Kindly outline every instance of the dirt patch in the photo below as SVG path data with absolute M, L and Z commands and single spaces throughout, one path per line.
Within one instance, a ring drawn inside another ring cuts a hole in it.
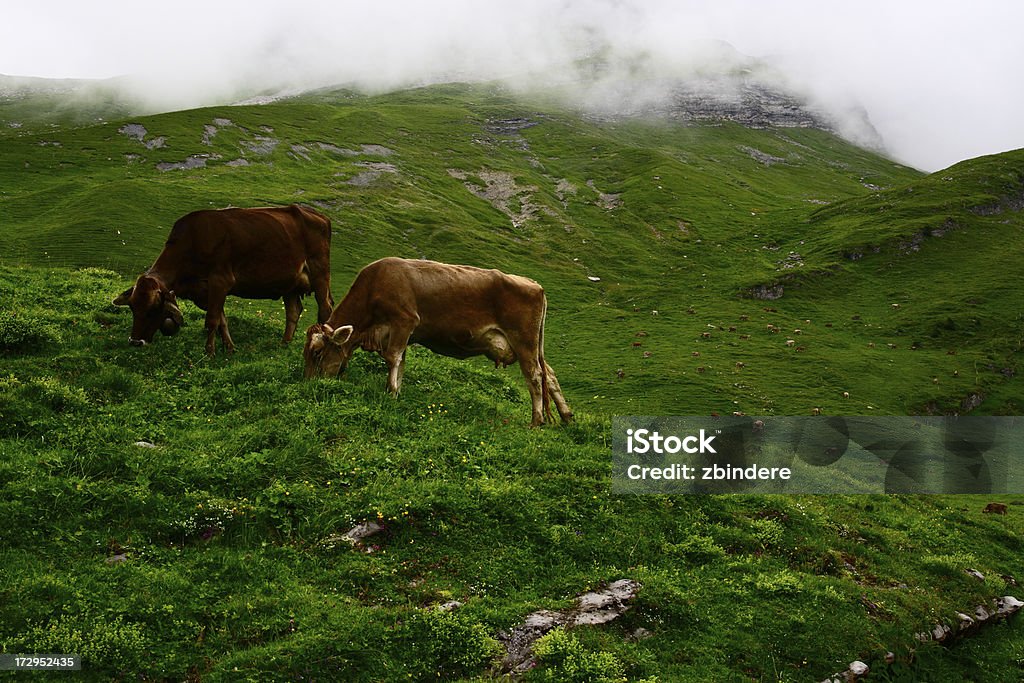
M 447 169 L 450 176 L 463 181 L 464 186 L 474 195 L 489 202 L 511 220 L 513 227 L 519 228 L 536 216 L 540 208 L 532 202 L 532 193 L 538 189 L 534 186 L 519 186 L 511 173 L 482 169 L 474 174 L 484 185 L 474 182 L 466 172 L 456 169 Z
M 255 154 L 262 156 L 270 155 L 281 142 L 277 139 L 265 136 L 255 136 L 254 140 L 245 140 L 241 142 L 242 147 Z
M 390 156 L 395 153 L 391 149 L 381 145 L 373 144 L 365 144 L 361 146 L 360 154 L 371 156 Z
M 161 162 L 156 164 L 156 168 L 161 172 L 165 172 L 173 170 L 188 170 L 205 167 L 209 157 L 198 155 L 189 156 L 186 160 L 179 162 Z
M 484 127 L 489 132 L 500 135 L 514 135 L 519 133 L 519 131 L 538 125 L 538 122 L 530 120 L 524 117 L 515 117 L 503 119 L 489 119 Z
M 142 124 L 132 124 L 126 124 L 119 128 L 118 132 L 128 137 L 137 141 L 148 149 L 156 149 L 166 147 L 166 137 L 160 136 L 146 140 L 148 133 L 147 129 Z
M 385 174 L 393 174 L 397 173 L 397 169 L 394 165 L 383 162 L 364 162 L 356 165 L 368 169 L 360 173 L 345 181 L 346 184 L 361 187 L 367 187 L 375 183 Z
M 606 210 L 610 211 L 622 206 L 621 194 L 617 193 L 604 193 L 597 189 L 593 180 L 588 180 L 586 186 L 598 194 L 597 205 Z
M 290 150 L 289 156 L 296 158 L 300 158 L 306 161 L 311 161 L 309 154 L 309 149 L 303 145 L 299 144 L 293 144 L 290 146 Z
M 340 147 L 331 143 L 323 142 L 312 143 L 321 150 L 326 151 L 342 156 L 380 156 L 385 157 L 393 155 L 394 151 L 382 145 L 374 144 L 363 144 L 358 150 Z
M 128 137 L 136 140 L 142 142 L 148 133 L 147 129 L 142 124 L 126 124 L 119 128 L 118 132 Z
M 556 184 L 555 193 L 559 200 L 562 204 L 563 208 L 567 208 L 569 196 L 576 197 L 578 189 L 577 186 L 566 179 L 559 179 Z
M 738 149 L 747 154 L 756 161 L 768 167 L 778 164 L 786 164 L 788 160 L 761 151 L 755 148 L 747 146 L 739 146 Z

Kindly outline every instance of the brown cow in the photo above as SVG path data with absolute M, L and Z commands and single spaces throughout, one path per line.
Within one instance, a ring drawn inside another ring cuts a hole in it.
M 312 292 L 316 295 L 319 322 L 326 321 L 334 305 L 330 292 L 330 255 L 331 223 L 329 218 L 307 207 L 292 205 L 287 207 L 251 208 L 233 208 L 192 212 L 176 221 L 161 253 L 153 265 L 139 277 L 135 285 L 113 300 L 114 305 L 129 305 L 134 313 L 130 344 L 140 346 L 151 342 L 158 328 L 167 335 L 176 333 L 184 321 L 175 298 L 189 299 L 206 312 L 207 354 L 215 354 L 215 336 L 218 331 L 228 351 L 235 350 L 224 314 L 224 302 L 228 294 L 251 299 L 283 299 L 286 311 L 285 342 L 292 340 L 302 309 L 301 296 Z
M 543 288 L 533 280 L 492 270 L 420 260 L 385 258 L 364 266 L 326 324 L 313 325 L 308 329 L 304 352 L 306 377 L 340 375 L 357 347 L 378 353 L 389 363 L 388 388 L 396 396 L 400 390 L 407 346 L 414 342 L 442 355 L 458 358 L 484 355 L 503 367 L 518 361 L 532 398 L 532 426 L 541 425 L 550 412 L 549 397 L 554 401 L 563 422 L 573 418 L 554 372 L 544 359 L 543 336 L 547 304 Z

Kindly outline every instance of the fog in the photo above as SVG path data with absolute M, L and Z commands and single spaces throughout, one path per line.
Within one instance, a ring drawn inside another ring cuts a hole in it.
M 750 56 L 763 72 L 835 114 L 863 106 L 891 157 L 925 170 L 935 170 L 967 158 L 1024 146 L 1024 82 L 1019 71 L 1024 55 L 1018 28 L 1024 24 L 1024 4 L 1015 0 L 962 3 L 931 0 L 832 2 L 824 0 L 741 1 L 737 0 L 519 0 L 515 3 L 461 0 L 351 2 L 324 0 L 199 2 L 179 0 L 172 4 L 38 0 L 5 6 L 0 24 L 0 74 L 61 78 L 121 78 L 150 108 L 163 110 L 237 101 L 258 92 L 292 92 L 341 83 L 374 92 L 445 80 L 504 79 L 516 86 L 560 84 L 583 100 L 614 91 L 573 88 L 598 58 L 606 67 L 601 78 L 631 78 L 650 83 L 733 68 Z

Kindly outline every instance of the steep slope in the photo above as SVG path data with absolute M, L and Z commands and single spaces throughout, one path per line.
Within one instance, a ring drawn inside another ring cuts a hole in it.
M 1019 414 L 1024 396 L 1017 376 L 1023 340 L 1020 323 L 1024 316 L 1024 275 L 1018 265 L 1024 255 L 1022 201 L 1024 194 L 1024 149 L 1013 152 L 966 161 L 905 186 L 877 192 L 820 209 L 807 220 L 802 256 L 805 264 L 791 271 L 792 280 L 777 279 L 774 284 L 784 286 L 786 304 L 798 316 L 820 320 L 838 310 L 846 313 L 841 322 L 863 344 L 842 350 L 861 359 L 864 376 L 880 376 L 875 392 L 895 394 L 911 413 L 984 411 Z M 897 384 L 881 376 L 882 368 L 902 378 Z

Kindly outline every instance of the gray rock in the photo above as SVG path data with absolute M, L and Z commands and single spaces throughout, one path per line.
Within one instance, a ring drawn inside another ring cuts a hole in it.
M 156 164 L 156 168 L 161 172 L 165 172 L 173 170 L 189 170 L 197 168 L 202 168 L 206 166 L 207 160 L 207 156 L 192 155 L 185 160 L 180 162 L 160 162 Z
M 511 630 L 499 632 L 497 636 L 506 648 L 507 654 L 502 662 L 501 671 L 515 675 L 523 673 L 536 665 L 532 655 L 532 646 L 535 641 L 558 626 L 569 628 L 582 624 L 593 625 L 606 623 L 616 618 L 629 609 L 627 602 L 633 598 L 639 590 L 640 584 L 632 579 L 621 579 L 600 590 L 587 592 L 578 597 L 573 607 L 563 611 L 540 610 L 529 614 L 522 625 Z
M 438 605 L 436 609 L 442 612 L 451 612 L 463 606 L 463 603 L 459 601 L 451 601 Z
M 383 527 L 378 523 L 371 521 L 367 521 L 357 525 L 344 534 L 343 538 L 354 545 L 361 543 L 365 539 L 382 531 Z
M 1003 617 L 1011 615 L 1020 610 L 1024 605 L 1022 602 L 1013 596 L 1007 595 L 996 600 L 997 614 Z
M 136 140 L 142 142 L 148 133 L 147 129 L 141 124 L 130 124 L 132 123 L 123 125 L 118 131 L 118 132 L 128 137 Z

